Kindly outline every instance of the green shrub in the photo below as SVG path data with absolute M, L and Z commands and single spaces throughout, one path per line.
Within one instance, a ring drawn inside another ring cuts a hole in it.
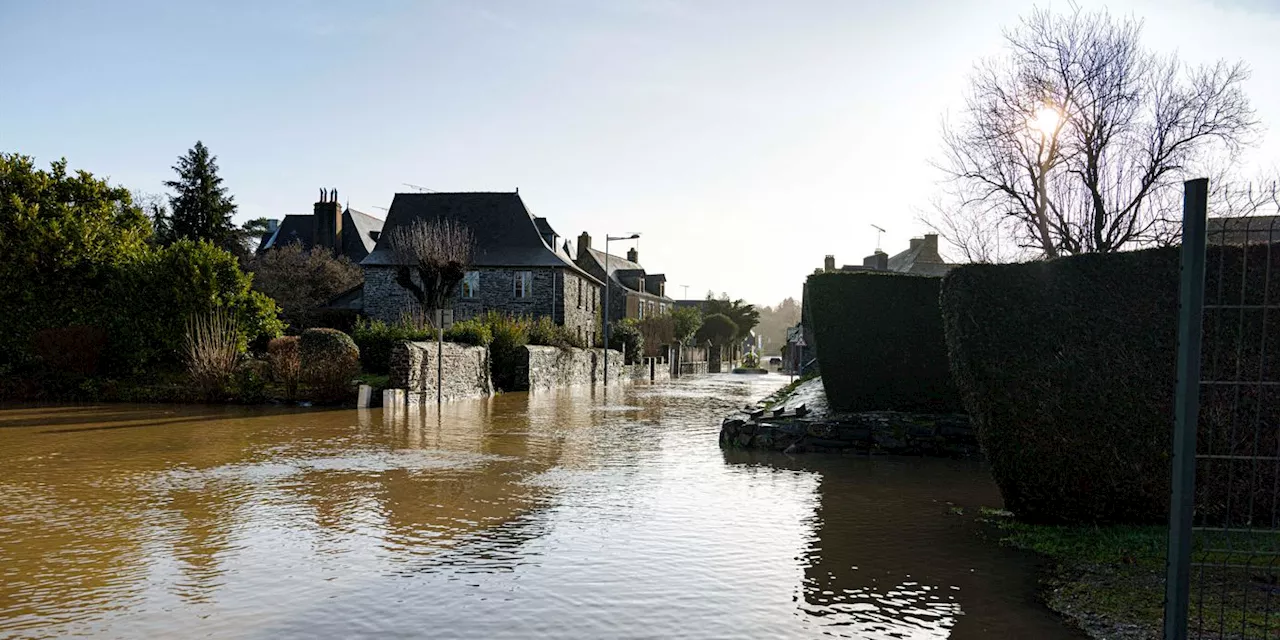
M 271 375 L 275 381 L 285 386 L 286 396 L 289 400 L 295 399 L 300 375 L 301 365 L 298 336 L 284 336 L 270 340 L 267 348 Z
M 581 348 L 585 346 L 585 342 L 565 327 L 554 323 L 550 317 L 543 316 L 530 323 L 529 330 L 528 343 L 533 345 L 552 346 L 562 348 L 576 347 Z
M 352 335 L 361 355 L 361 365 L 364 371 L 376 374 L 387 374 L 389 370 L 391 352 L 394 346 L 404 341 L 434 341 L 436 337 L 434 330 L 415 322 L 407 317 L 396 323 L 389 324 L 379 320 L 370 321 L 363 319 L 358 320 L 353 329 Z
M 267 384 L 272 371 L 272 366 L 270 362 L 259 360 L 245 360 L 240 367 L 236 370 L 231 391 L 237 401 L 249 404 L 261 403 L 267 400 Z
M 1180 253 L 1173 248 L 1110 254 L 1095 254 L 1018 265 L 974 265 L 955 268 L 943 282 L 941 301 L 954 377 L 1008 508 L 1021 519 L 1032 522 L 1159 523 L 1166 518 L 1169 496 L 1179 296 Z M 1198 454 L 1274 455 L 1280 412 L 1280 390 L 1273 387 L 1207 386 L 1202 393 Z M 1204 380 L 1280 380 L 1280 340 L 1268 339 L 1261 354 L 1262 335 L 1280 336 L 1280 315 L 1256 309 L 1206 310 L 1202 372 Z M 1250 502 L 1254 521 L 1272 521 L 1275 501 L 1268 494 L 1277 479 L 1274 465 L 1202 460 L 1197 479 L 1197 520 L 1222 524 L 1243 524 L 1224 512 L 1229 499 L 1242 514 Z M 1241 305 L 1280 300 L 1280 277 L 1267 281 L 1267 246 L 1243 248 L 1209 248 L 1206 298 Z M 1271 249 L 1270 270 L 1280 274 L 1280 250 Z M 1254 434 L 1255 421 L 1271 426 Z
M 613 323 L 610 330 L 609 347 L 613 349 L 623 351 L 625 355 L 625 363 L 638 363 L 643 356 L 644 342 L 644 335 L 637 320 L 633 318 L 624 318 Z
M 106 342 L 106 332 L 99 328 L 80 325 L 67 327 L 44 329 L 35 332 L 32 337 L 32 353 L 39 359 L 43 366 L 55 373 L 84 377 L 96 372 L 99 360 Z
M 810 276 L 806 284 L 818 361 L 829 403 L 836 411 L 875 411 L 882 410 L 933 413 L 954 413 L 963 409 L 951 378 L 939 305 L 940 278 L 868 271 L 823 273 Z
M 279 336 L 284 331 L 274 301 L 251 289 L 251 277 L 240 270 L 236 258 L 229 253 L 206 242 L 182 240 L 169 246 L 151 251 L 144 258 L 117 269 L 111 279 L 104 297 L 109 300 L 101 311 L 108 326 L 110 370 L 123 374 L 137 373 L 153 363 L 178 362 L 182 353 L 187 319 L 221 310 L 229 313 L 238 331 L 237 342 L 242 351 L 254 339 Z
M 523 348 L 529 341 L 529 333 L 531 322 L 525 317 L 508 315 L 490 311 L 479 317 L 489 328 L 492 335 L 492 340 L 489 347 L 491 371 L 494 385 L 501 390 L 509 391 L 517 389 L 519 374 L 522 366 L 527 366 L 527 354 Z
M 360 372 L 360 352 L 354 341 L 346 334 L 338 330 L 321 328 L 304 330 L 299 340 L 299 350 L 302 374 L 318 401 L 342 401 L 350 395 L 352 379 Z
M 493 341 L 493 335 L 489 326 L 480 318 L 472 318 L 454 323 L 445 333 L 444 337 L 446 341 L 475 346 L 487 346 Z

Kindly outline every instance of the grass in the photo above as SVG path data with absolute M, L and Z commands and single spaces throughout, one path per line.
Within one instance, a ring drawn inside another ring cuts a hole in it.
M 1071 526 L 1031 525 L 1015 521 L 1006 511 L 983 510 L 980 518 L 994 525 L 1001 544 L 1033 551 L 1050 559 L 1052 567 L 1045 581 L 1045 603 L 1096 637 L 1159 638 L 1162 631 L 1167 528 L 1163 526 Z M 1196 533 L 1192 560 L 1207 565 L 1192 569 L 1191 627 L 1204 629 L 1204 637 L 1261 637 L 1280 628 L 1280 592 L 1274 562 L 1280 547 L 1280 533 L 1230 534 L 1210 531 Z M 1224 565 L 1243 565 L 1246 569 L 1224 568 Z M 1247 544 L 1242 544 L 1241 534 L 1250 536 Z
M 376 389 L 386 389 L 389 385 L 389 375 L 369 373 L 361 373 L 357 378 L 359 384 L 366 384 Z

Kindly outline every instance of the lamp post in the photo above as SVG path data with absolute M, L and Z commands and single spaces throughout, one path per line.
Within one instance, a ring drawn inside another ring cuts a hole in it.
M 604 307 L 602 311 L 602 316 L 604 328 L 604 365 L 603 369 L 604 377 L 604 386 L 606 390 L 609 380 L 608 367 L 610 342 L 609 301 L 610 280 L 609 265 L 609 241 L 616 241 L 637 239 L 641 236 L 638 232 L 623 236 L 610 236 L 606 233 L 605 242 L 605 249 L 604 280 L 605 287 L 604 298 Z

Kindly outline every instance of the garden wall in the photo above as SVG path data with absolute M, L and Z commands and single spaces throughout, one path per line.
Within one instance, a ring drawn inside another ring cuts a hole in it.
M 389 388 L 407 390 L 409 403 L 434 402 L 437 395 L 437 342 L 402 342 L 391 349 Z M 485 347 L 464 345 L 447 342 L 443 344 L 443 398 L 448 400 L 491 396 L 493 392 L 491 380 L 488 351 Z
M 1026 264 L 961 266 L 943 280 L 941 302 L 954 378 L 1008 508 L 1025 521 L 1163 523 L 1168 509 L 1179 291 L 1180 251 L 1172 248 L 1112 254 L 1094 254 Z M 1280 274 L 1280 247 L 1209 248 L 1206 299 L 1256 307 L 1205 312 L 1203 379 L 1280 380 L 1280 340 L 1268 340 L 1261 354 L 1262 335 L 1280 336 L 1280 315 L 1257 308 L 1265 300 L 1280 301 L 1280 278 L 1272 278 L 1268 293 L 1265 266 Z M 1273 387 L 1233 385 L 1201 392 L 1199 451 L 1240 455 L 1274 455 L 1280 404 Z M 1260 480 L 1250 462 L 1219 461 L 1214 468 L 1198 470 L 1197 518 L 1220 521 L 1229 495 L 1236 505 L 1257 502 L 1253 517 L 1270 522 L 1275 500 L 1250 500 L 1253 487 L 1273 488 L 1277 469 L 1268 464 Z M 1251 425 L 1258 420 L 1273 426 L 1256 440 Z M 1240 294 L 1242 281 L 1249 296 Z
M 939 302 L 940 278 L 870 271 L 821 273 L 808 277 L 806 291 L 824 388 L 832 409 L 839 412 L 894 411 L 925 413 L 955 413 L 961 410 L 960 398 L 951 380 Z
M 599 384 L 603 379 L 603 349 L 565 348 L 529 345 L 522 348 L 524 356 L 515 363 L 516 370 L 513 376 L 516 390 L 536 391 L 542 389 Z M 626 367 L 622 363 L 622 353 L 613 349 L 610 353 L 610 377 L 615 385 L 626 377 Z

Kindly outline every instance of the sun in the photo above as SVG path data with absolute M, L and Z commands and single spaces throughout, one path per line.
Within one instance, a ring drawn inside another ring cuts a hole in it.
M 1047 138 L 1050 138 L 1054 136 L 1062 121 L 1062 114 L 1057 108 L 1050 106 L 1045 106 L 1036 111 L 1033 118 L 1028 123 L 1029 128 Z

